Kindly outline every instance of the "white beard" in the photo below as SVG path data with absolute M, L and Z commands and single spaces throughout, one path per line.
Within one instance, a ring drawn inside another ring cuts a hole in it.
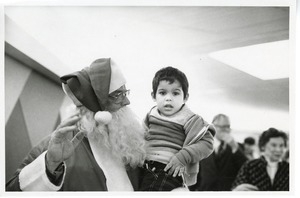
M 104 145 L 111 150 L 111 154 L 113 155 L 124 163 L 124 165 L 129 165 L 134 168 L 134 167 L 143 165 L 145 158 L 146 153 L 145 149 L 144 130 L 141 123 L 137 117 L 134 113 L 130 108 L 126 106 L 117 111 L 112 113 L 112 118 L 111 122 L 107 125 L 99 125 L 95 122 L 94 117 L 94 113 L 88 111 L 83 118 L 81 122 L 81 126 L 88 132 L 88 138 L 97 140 L 99 144 Z
M 133 188 L 126 171 L 125 165 L 129 165 L 132 167 L 140 166 L 144 163 L 145 157 L 145 148 L 144 131 L 141 124 L 133 112 L 127 107 L 123 107 L 119 111 L 112 113 L 112 121 L 107 125 L 99 125 L 94 119 L 94 113 L 84 108 L 80 109 L 82 116 L 79 126 L 80 129 L 86 131 L 92 151 L 96 161 L 105 174 L 107 189 L 110 191 L 133 191 Z

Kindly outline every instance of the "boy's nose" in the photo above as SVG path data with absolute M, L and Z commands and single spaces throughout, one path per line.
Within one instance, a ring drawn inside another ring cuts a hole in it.
M 171 98 L 170 94 L 167 94 L 165 98 L 168 102 L 169 101 L 172 100 L 172 96 Z

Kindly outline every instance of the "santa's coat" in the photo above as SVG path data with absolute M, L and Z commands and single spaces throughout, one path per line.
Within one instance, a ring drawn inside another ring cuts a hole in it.
M 139 168 L 134 169 L 128 168 L 126 170 L 127 174 L 126 176 L 124 167 L 117 163 L 115 164 L 112 158 L 109 162 L 109 157 L 100 152 L 92 152 L 92 149 L 96 149 L 97 147 L 94 143 L 90 143 L 88 139 L 84 138 L 80 144 L 76 148 L 74 153 L 69 159 L 65 161 L 65 165 L 66 169 L 63 178 L 63 182 L 60 186 L 56 186 L 51 183 L 48 178 L 45 171 L 45 153 L 47 152 L 50 136 L 49 136 L 42 141 L 42 142 L 32 149 L 23 161 L 21 165 L 12 178 L 6 183 L 6 191 L 23 191 L 27 190 L 44 191 L 95 191 L 120 190 L 124 191 L 137 190 L 141 171 Z M 106 156 L 106 162 L 100 159 Z M 103 170 L 99 167 L 98 163 L 100 163 Z M 104 173 L 105 171 L 108 179 L 107 180 Z

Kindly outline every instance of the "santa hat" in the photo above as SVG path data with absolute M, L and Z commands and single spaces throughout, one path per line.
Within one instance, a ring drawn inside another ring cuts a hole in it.
M 126 83 L 126 81 L 122 73 L 116 64 L 111 62 L 111 58 L 102 58 L 94 61 L 90 66 L 85 68 L 80 71 L 75 72 L 71 74 L 67 75 L 61 77 L 62 86 L 65 93 L 69 96 L 76 106 L 84 106 L 91 111 L 96 113 L 104 110 L 108 99 L 108 95 L 114 91 L 118 89 Z

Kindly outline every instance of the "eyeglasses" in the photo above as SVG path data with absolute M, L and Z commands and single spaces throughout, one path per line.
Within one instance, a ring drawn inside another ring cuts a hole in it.
M 214 126 L 221 129 L 230 129 L 230 125 L 217 125 L 215 124 Z
M 109 99 L 110 98 L 116 103 L 121 103 L 124 98 L 130 94 L 130 90 L 126 90 L 122 91 L 118 91 L 114 93 L 111 95 L 109 95 Z

